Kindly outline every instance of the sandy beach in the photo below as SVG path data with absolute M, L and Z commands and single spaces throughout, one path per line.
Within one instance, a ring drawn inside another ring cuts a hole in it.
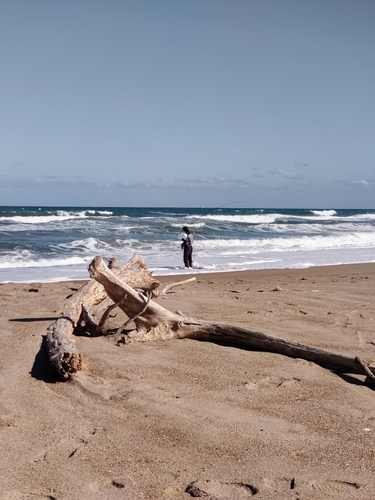
M 42 342 L 48 326 L 60 316 L 65 298 L 82 285 L 81 282 L 0 284 L 1 323 L 0 405 L 1 460 L 0 465 L 0 499 L 5 500 L 35 500 L 39 498 L 62 500 L 173 499 L 203 498 L 212 500 L 261 499 L 375 499 L 375 391 L 364 384 L 364 376 L 338 374 L 306 360 L 186 339 L 124 345 L 120 336 L 92 338 L 77 335 L 74 340 L 87 368 L 68 382 L 60 382 L 51 376 Z M 375 364 L 375 263 L 292 270 L 270 270 L 196 275 L 196 281 L 173 289 L 158 303 L 171 311 L 179 310 L 192 317 L 237 325 L 279 337 L 362 358 Z M 164 286 L 183 277 L 158 277 Z M 111 321 L 119 327 L 124 319 L 120 311 Z

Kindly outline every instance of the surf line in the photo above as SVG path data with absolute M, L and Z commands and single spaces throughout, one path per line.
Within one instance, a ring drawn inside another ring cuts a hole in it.
M 189 223 L 191 225 L 195 224 L 195 223 L 203 217 L 205 217 L 213 213 L 213 212 L 229 205 L 240 203 L 246 203 L 246 201 L 244 200 L 238 200 L 240 201 L 235 201 L 227 203 L 211 209 L 206 213 L 203 214 L 198 217 L 194 217 Z M 184 232 L 183 230 L 179 232 L 177 236 L 179 236 Z
M 240 201 L 235 201 L 224 204 L 210 210 L 206 213 L 201 215 L 198 217 L 193 218 L 193 221 L 190 223 L 194 224 L 195 222 L 203 217 L 207 216 L 211 214 L 215 211 L 220 209 L 226 206 L 239 203 L 246 203 L 246 201 L 244 200 L 238 200 Z

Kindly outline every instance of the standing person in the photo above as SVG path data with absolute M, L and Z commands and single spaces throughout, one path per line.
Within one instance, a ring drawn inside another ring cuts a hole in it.
M 192 268 L 192 264 L 193 242 L 193 237 L 188 227 L 186 226 L 182 227 L 183 232 L 181 248 L 183 249 L 183 258 L 184 264 L 186 268 Z

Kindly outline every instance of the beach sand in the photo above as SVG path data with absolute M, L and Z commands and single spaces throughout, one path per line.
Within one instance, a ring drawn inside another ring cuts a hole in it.
M 58 382 L 50 375 L 42 343 L 47 327 L 61 314 L 64 299 L 83 282 L 0 284 L 1 323 L 0 336 L 0 499 L 35 500 L 39 498 L 62 500 L 169 499 L 203 498 L 207 500 L 238 499 L 375 499 L 375 391 L 364 384 L 364 376 L 337 374 L 308 361 L 188 339 L 122 345 L 120 337 L 74 337 L 87 369 L 69 382 Z M 375 263 L 290 270 L 270 270 L 196 275 L 197 281 L 175 288 L 158 302 L 167 309 L 202 319 L 225 322 L 291 340 L 362 358 L 368 362 L 375 362 Z M 185 277 L 158 277 L 163 285 Z M 120 312 L 111 321 L 119 327 L 124 319 Z

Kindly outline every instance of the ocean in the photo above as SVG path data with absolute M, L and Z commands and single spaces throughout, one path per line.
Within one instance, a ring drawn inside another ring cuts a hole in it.
M 114 256 L 124 265 L 136 252 L 143 259 L 154 275 L 182 275 L 186 273 L 218 272 L 257 269 L 296 268 L 354 263 L 375 262 L 375 209 L 366 210 L 292 209 L 249 209 L 224 206 L 220 208 L 135 208 L 91 207 L 32 207 L 4 206 L 0 209 L 0 283 L 12 282 L 25 283 L 89 279 L 87 266 L 95 256 L 101 255 L 106 262 Z M 189 226 L 194 238 L 193 269 L 188 271 L 183 266 L 179 233 L 184 225 Z

